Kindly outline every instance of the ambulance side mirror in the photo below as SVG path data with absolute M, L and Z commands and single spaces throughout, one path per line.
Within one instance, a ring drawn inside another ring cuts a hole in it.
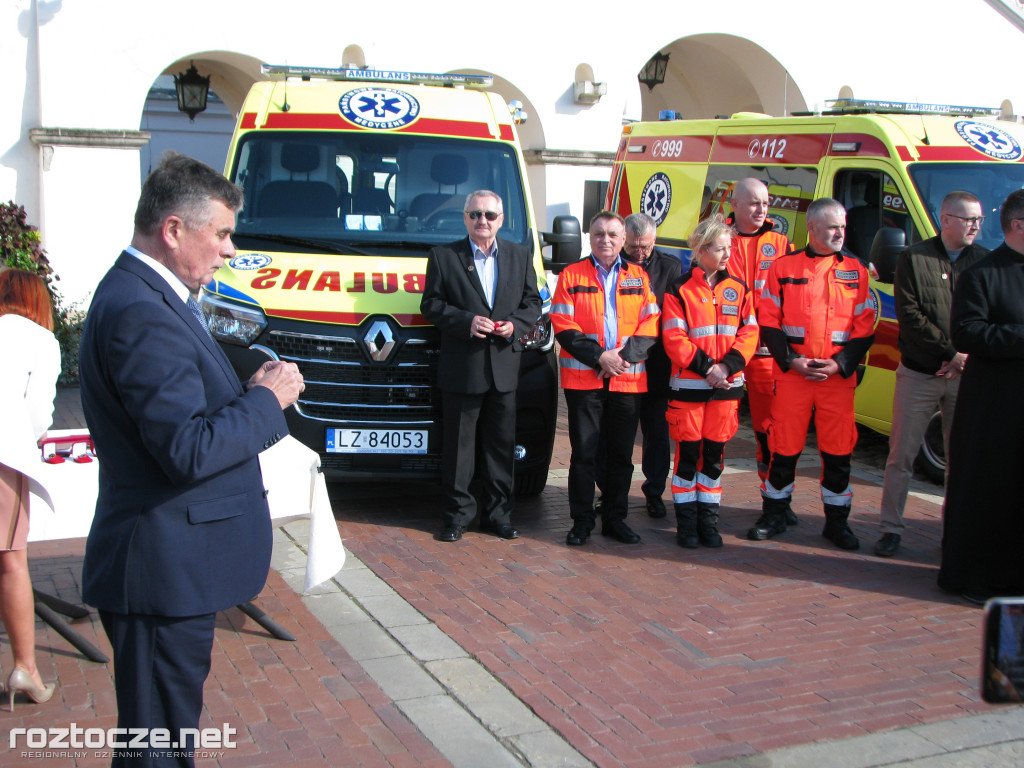
M 879 282 L 893 283 L 898 254 L 907 247 L 905 231 L 894 227 L 881 227 L 875 235 L 870 250 L 869 261 L 877 270 Z
M 981 675 L 981 691 L 983 700 L 990 703 L 1021 703 L 1024 699 L 1024 597 L 996 598 L 989 601 L 985 608 L 983 657 Z
M 564 215 L 553 218 L 552 232 L 542 232 L 543 247 L 552 246 L 551 257 L 544 259 L 545 268 L 556 274 L 561 272 L 565 267 L 579 260 L 581 256 L 582 246 L 581 226 L 579 220 L 573 216 Z

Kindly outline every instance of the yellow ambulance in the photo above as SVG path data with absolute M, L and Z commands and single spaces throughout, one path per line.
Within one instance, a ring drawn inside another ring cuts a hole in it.
M 516 440 L 516 486 L 519 493 L 538 494 L 546 482 L 556 421 L 557 384 L 549 310 L 550 302 L 524 161 L 515 126 L 522 112 L 487 90 L 490 76 L 264 66 L 265 81 L 254 83 L 240 112 L 227 158 L 226 175 L 244 190 L 246 203 L 237 220 L 236 254 L 203 290 L 202 303 L 212 331 L 244 378 L 269 358 L 297 362 L 305 380 L 305 391 L 288 416 L 291 434 L 320 453 L 324 473 L 335 479 L 420 479 L 438 477 L 441 451 L 440 398 L 435 385 L 440 338 L 419 310 L 429 248 L 467 236 L 462 213 L 467 193 L 486 188 L 502 196 L 505 217 L 499 236 L 532 249 L 544 311 L 523 343 Z M 580 257 L 579 226 L 556 245 L 561 261 Z
M 940 202 L 948 192 L 962 188 L 979 196 L 987 218 L 976 242 L 992 249 L 1002 241 L 997 212 L 1008 193 L 1024 186 L 1024 128 L 1015 121 L 1000 119 L 999 110 L 899 102 L 843 100 L 835 102 L 829 110 L 780 118 L 749 112 L 708 120 L 678 120 L 672 112 L 659 121 L 624 126 L 609 183 L 606 206 L 624 215 L 642 210 L 658 222 L 658 246 L 688 262 L 690 254 L 686 239 L 699 219 L 715 211 L 729 212 L 728 197 L 736 180 L 754 176 L 769 185 L 769 218 L 798 248 L 806 244 L 805 213 L 808 203 L 819 197 L 834 197 L 847 208 L 846 248 L 873 267 L 871 289 L 876 309 L 876 337 L 856 399 L 857 421 L 887 435 L 891 426 L 895 370 L 899 361 L 892 281 L 896 255 L 907 244 L 937 235 Z M 944 464 L 940 425 L 934 418 L 922 447 L 921 468 L 940 480 Z

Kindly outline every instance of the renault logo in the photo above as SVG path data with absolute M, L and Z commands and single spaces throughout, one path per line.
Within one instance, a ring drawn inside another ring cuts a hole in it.
M 392 329 L 388 322 L 382 319 L 377 319 L 371 324 L 363 338 L 363 342 L 371 358 L 377 362 L 385 363 L 395 348 L 395 341 Z

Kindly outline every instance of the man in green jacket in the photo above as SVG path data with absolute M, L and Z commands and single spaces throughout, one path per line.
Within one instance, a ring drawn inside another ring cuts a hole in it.
M 881 505 L 881 537 L 873 549 L 877 556 L 891 557 L 898 551 L 904 526 L 903 515 L 914 461 L 928 424 L 936 409 L 941 409 L 944 441 L 947 456 L 949 435 L 961 375 L 967 356 L 955 350 L 950 339 L 950 314 L 953 291 L 959 274 L 989 251 L 973 243 L 985 219 L 979 199 L 968 191 L 954 191 L 945 196 L 940 209 L 940 235 L 909 247 L 900 254 L 895 272 L 894 299 L 899 328 L 898 344 L 902 360 L 897 368 L 890 450 L 886 464 Z

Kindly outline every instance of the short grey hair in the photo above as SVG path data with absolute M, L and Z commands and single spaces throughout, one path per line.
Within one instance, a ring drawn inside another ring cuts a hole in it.
M 638 238 L 657 231 L 657 224 L 654 219 L 642 212 L 638 212 L 628 215 L 624 220 L 624 225 L 626 234 Z
M 838 201 L 832 198 L 818 198 L 810 203 L 807 209 L 805 217 L 805 221 L 816 220 L 828 210 L 838 209 L 845 214 L 847 209 Z
M 467 195 L 464 206 L 464 212 L 467 212 L 471 210 L 471 204 L 474 199 L 480 197 L 486 197 L 493 198 L 497 203 L 497 210 L 499 213 L 503 213 L 503 206 L 501 197 L 495 192 L 488 190 L 477 190 Z
M 216 200 L 237 213 L 243 207 L 243 191 L 217 171 L 196 159 L 169 150 L 162 157 L 158 165 L 149 175 L 143 185 L 134 220 L 136 232 L 149 237 L 156 233 L 169 215 L 178 216 L 191 230 L 207 225 L 211 215 L 210 203 Z

